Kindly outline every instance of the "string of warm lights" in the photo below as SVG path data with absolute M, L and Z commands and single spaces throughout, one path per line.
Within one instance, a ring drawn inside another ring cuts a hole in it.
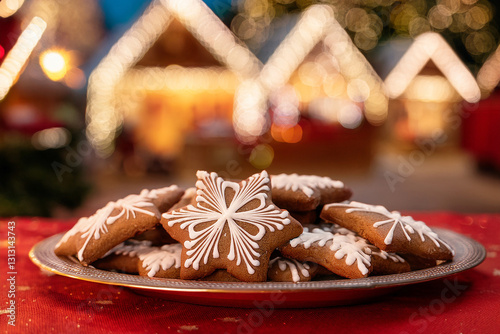
M 271 56 L 260 73 L 259 80 L 248 83 L 238 89 L 235 99 L 234 118 L 234 127 L 239 140 L 246 142 L 251 142 L 268 130 L 269 124 L 267 112 L 269 100 L 274 96 L 275 100 L 283 102 L 286 106 L 274 102 L 273 109 L 277 115 L 283 109 L 289 124 L 285 125 L 292 128 L 299 119 L 298 100 L 295 107 L 289 104 L 294 99 L 289 93 L 286 99 L 275 96 L 290 90 L 284 89 L 293 74 L 304 61 L 306 57 L 318 43 L 323 42 L 324 50 L 322 54 L 332 58 L 339 67 L 340 72 L 347 82 L 346 93 L 353 102 L 364 102 L 366 117 L 373 124 L 381 124 L 387 116 L 388 100 L 385 94 L 382 81 L 365 58 L 359 51 L 343 28 L 336 20 L 331 6 L 325 5 L 312 5 L 305 10 L 297 23 Z
M 384 89 L 383 82 L 367 60 L 361 53 L 342 26 L 335 20 L 335 19 L 330 22 L 329 30 L 324 42 L 332 56 L 338 61 L 341 74 L 347 79 L 347 93 L 350 99 L 354 102 L 364 102 L 366 120 L 375 125 L 379 125 L 386 119 L 388 110 L 388 100 Z
M 24 2 L 24 0 L 8 0 L 4 1 L 0 1 L 0 17 L 6 18 L 12 15 L 17 12 Z
M 492 51 L 499 38 L 499 33 L 491 22 L 494 16 L 494 9 L 489 0 L 440 0 L 436 1 L 424 0 L 399 1 L 393 0 L 348 1 L 328 0 L 243 0 L 237 2 L 238 14 L 232 19 L 231 26 L 232 30 L 254 50 L 259 50 L 272 32 L 272 27 L 268 24 L 276 18 L 297 10 L 302 11 L 309 6 L 316 4 L 331 4 L 334 8 L 337 21 L 350 35 L 356 47 L 364 51 L 372 50 L 378 45 L 381 38 L 388 32 L 392 35 L 414 38 L 423 33 L 431 31 L 440 33 L 444 32 L 457 43 L 462 43 L 469 54 L 477 64 L 482 63 L 484 55 Z
M 26 28 L 21 34 L 13 47 L 7 55 L 0 67 L 0 101 L 4 99 L 10 89 L 17 79 L 30 55 L 40 39 L 47 26 L 45 21 L 38 17 L 34 17 Z
M 235 98 L 233 121 L 237 138 L 244 142 L 252 142 L 268 130 L 267 111 L 267 101 L 272 93 L 277 91 L 287 83 L 293 73 L 312 49 L 324 36 L 328 21 L 333 20 L 333 12 L 329 6 L 318 5 L 309 7 L 301 16 L 298 22 L 271 56 L 263 68 L 257 81 L 248 83 L 239 89 Z
M 117 86 L 115 92 L 119 97 L 116 108 L 120 109 L 126 119 L 133 123 L 140 113 L 141 103 L 144 103 L 144 96 L 149 93 L 171 93 L 175 94 L 208 92 L 213 94 L 222 93 L 226 93 L 230 95 L 234 95 L 235 88 L 239 85 L 240 81 L 233 71 L 220 67 L 196 68 L 189 68 L 176 65 L 170 65 L 165 68 L 159 67 L 135 68 L 129 70 L 124 74 L 123 78 Z
M 128 68 L 134 65 L 167 27 L 172 19 L 164 7 L 156 0 L 148 8 L 138 21 L 125 33 L 111 49 L 107 56 L 105 56 L 89 77 L 86 120 L 87 124 L 87 136 L 100 155 L 105 156 L 109 155 L 115 150 L 113 146 L 116 132 L 123 122 L 122 115 L 115 109 L 115 87 L 119 82 Z
M 479 87 L 483 90 L 485 94 L 490 94 L 495 88 L 498 84 L 500 80 L 500 45 L 493 54 L 488 58 L 479 71 L 477 75 L 477 80 Z
M 441 35 L 432 32 L 428 32 L 418 36 L 393 70 L 390 72 L 385 81 L 388 94 L 390 98 L 396 98 L 402 95 L 408 87 L 413 79 L 419 74 L 427 63 L 431 60 L 449 81 L 450 83 L 465 101 L 472 103 L 479 101 L 481 94 L 479 87 L 474 77 Z
M 255 77 L 260 69 L 261 64 L 251 52 L 237 40 L 235 36 L 201 0 L 163 0 L 153 2 L 137 22 L 123 35 L 93 72 L 89 79 L 87 115 L 87 135 L 93 145 L 101 156 L 109 156 L 114 150 L 113 144 L 116 133 L 123 123 L 123 115 L 116 107 L 115 98 L 116 87 L 128 70 L 138 62 L 152 45 L 168 27 L 173 17 L 177 18 L 220 62 L 241 78 Z

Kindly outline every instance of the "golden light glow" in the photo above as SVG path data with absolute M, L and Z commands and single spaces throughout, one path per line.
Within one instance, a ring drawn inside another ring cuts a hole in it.
M 251 143 L 263 133 L 263 131 L 268 123 L 267 118 L 267 93 L 259 80 L 253 79 L 242 81 L 241 85 L 236 90 L 234 101 L 233 120 L 233 126 L 238 140 L 245 143 Z
M 363 112 L 359 105 L 347 99 L 340 99 L 328 97 L 329 98 L 315 99 L 309 106 L 308 113 L 310 117 L 321 120 L 322 122 L 332 124 L 339 124 L 344 127 L 350 129 L 354 129 L 361 125 L 364 119 Z
M 345 79 L 347 84 L 347 93 L 350 99 L 355 102 L 363 102 L 364 106 L 366 119 L 372 124 L 379 125 L 383 123 L 387 117 L 388 104 L 388 100 L 385 93 L 383 82 L 367 60 L 352 41 L 347 33 L 336 20 L 332 20 L 330 28 L 324 42 L 328 48 L 331 55 L 338 61 L 340 72 Z
M 71 68 L 71 64 L 72 60 L 69 52 L 61 49 L 55 49 L 53 50 L 47 50 L 43 52 L 40 56 L 40 64 L 43 71 L 48 78 L 53 81 L 59 81 L 63 79 Z
M 107 156 L 113 152 L 113 144 L 117 131 L 123 123 L 123 115 L 116 107 L 115 89 L 126 74 L 144 55 L 151 46 L 168 27 L 174 16 L 178 19 L 214 56 L 218 60 L 236 75 L 240 79 L 256 77 L 261 66 L 256 57 L 245 47 L 207 6 L 201 0 L 164 0 L 153 2 L 135 24 L 123 35 L 93 72 L 89 79 L 87 117 L 87 134 L 100 156 Z
M 292 143 L 297 143 L 301 141 L 303 134 L 302 127 L 298 124 L 290 127 L 284 126 L 280 126 L 274 123 L 271 127 L 271 134 L 274 140 L 279 142 Z
M 486 95 L 490 93 L 498 84 L 500 80 L 500 45 L 496 50 L 486 61 L 483 65 L 478 73 L 477 77 L 477 81 L 480 87 Z
M 46 28 L 46 22 L 38 17 L 34 17 L 26 28 L 21 34 L 13 47 L 7 55 L 0 67 L 0 101 L 5 98 L 10 89 L 20 74 L 24 65 L 37 44 Z
M 413 100 L 417 100 L 429 102 L 456 102 L 460 101 L 460 97 L 450 83 L 445 77 L 437 75 L 417 75 L 409 85 L 404 94 L 404 97 Z
M 479 87 L 476 81 L 470 72 L 442 36 L 437 33 L 429 32 L 418 36 L 393 70 L 388 75 L 385 82 L 388 93 L 391 98 L 396 98 L 402 95 L 409 86 L 412 81 L 422 70 L 427 63 L 431 60 L 465 101 L 472 103 L 478 102 L 481 96 Z
M 238 78 L 233 71 L 221 67 L 199 68 L 188 68 L 175 65 L 171 65 L 164 68 L 157 68 L 153 67 L 143 68 L 136 68 L 128 70 L 124 75 L 121 81 L 116 86 L 114 93 L 120 97 L 116 102 L 115 107 L 121 111 L 126 119 L 132 124 L 137 123 L 141 108 L 143 108 L 144 98 L 152 94 L 167 96 L 170 98 L 176 95 L 176 101 L 182 104 L 180 100 L 183 99 L 190 100 L 191 104 L 186 106 L 185 112 L 191 113 L 190 109 L 196 108 L 197 109 L 211 108 L 206 96 L 214 96 L 218 97 L 221 106 L 230 103 L 232 107 L 232 100 L 236 88 L 240 82 Z M 198 106 L 193 96 L 205 96 L 201 98 L 206 107 Z
M 253 148 L 250 154 L 249 161 L 255 168 L 262 169 L 268 168 L 271 164 L 274 158 L 274 150 L 270 145 L 266 144 L 259 144 Z
M 238 90 L 235 101 L 234 122 L 236 133 L 241 141 L 252 142 L 269 129 L 268 110 L 268 101 L 275 114 L 274 120 L 278 126 L 294 127 L 299 120 L 298 103 L 290 103 L 295 99 L 290 93 L 288 98 L 280 98 L 283 90 L 291 80 L 292 74 L 296 73 L 301 85 L 308 88 L 301 90 L 300 101 L 310 103 L 320 92 L 320 85 L 328 96 L 337 96 L 345 94 L 354 102 L 362 102 L 365 106 L 366 118 L 373 124 L 381 124 L 387 117 L 388 100 L 385 94 L 382 81 L 339 23 L 335 19 L 332 8 L 327 5 L 312 5 L 305 10 L 297 23 L 271 56 L 261 72 L 258 80 Z M 320 41 L 324 46 L 324 50 L 312 61 L 305 61 L 306 57 Z M 351 13 L 352 28 L 356 30 L 355 13 Z M 255 120 L 255 124 L 249 125 L 248 120 Z M 287 119 L 286 125 L 280 120 Z M 328 58 L 327 63 L 321 58 Z
M 234 128 L 238 139 L 243 142 L 248 143 L 254 142 L 257 138 L 269 130 L 268 111 L 268 100 L 274 95 L 274 107 L 278 113 L 278 120 L 281 115 L 293 113 L 296 115 L 294 122 L 287 126 L 293 126 L 298 120 L 298 105 L 293 112 L 289 105 L 285 105 L 280 97 L 280 91 L 290 79 L 291 75 L 299 66 L 317 43 L 322 39 L 328 26 L 328 21 L 334 19 L 331 7 L 323 5 L 314 5 L 305 10 L 297 23 L 271 56 L 260 72 L 258 79 L 247 83 L 237 90 L 233 119 Z
M 71 134 L 67 129 L 59 127 L 55 127 L 42 130 L 37 132 L 32 136 L 31 141 L 34 147 L 39 150 L 54 149 L 62 147 L 68 145 L 71 139 Z
M 5 1 L 0 1 L 0 17 L 6 18 L 16 13 L 23 4 L 25 0 L 3 0 Z

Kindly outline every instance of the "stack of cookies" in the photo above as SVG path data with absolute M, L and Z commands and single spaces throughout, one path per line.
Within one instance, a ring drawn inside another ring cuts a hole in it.
M 168 278 L 194 280 L 261 282 L 274 281 L 302 282 L 314 279 L 359 278 L 375 275 L 394 274 L 431 267 L 452 259 L 454 251 L 424 223 L 382 207 L 351 201 L 352 192 L 341 182 L 329 178 L 310 175 L 284 174 L 269 176 L 265 170 L 239 182 L 225 180 L 214 173 L 198 171 L 196 186 L 185 190 L 174 185 L 154 190 L 144 190 L 138 195 L 130 195 L 115 202 L 110 202 L 91 216 L 82 218 L 62 238 L 56 246 L 55 253 L 61 256 L 75 256 L 84 266 L 91 265 L 102 270 L 112 270 L 154 278 Z

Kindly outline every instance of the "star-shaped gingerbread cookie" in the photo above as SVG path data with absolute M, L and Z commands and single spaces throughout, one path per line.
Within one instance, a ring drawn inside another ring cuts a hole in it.
M 224 180 L 215 173 L 209 173 L 205 171 L 198 171 L 196 203 L 163 214 L 161 222 L 169 234 L 183 245 L 181 275 L 181 279 L 198 279 L 209 275 L 217 269 L 227 269 L 228 273 L 243 281 L 266 281 L 270 255 L 278 247 L 301 234 L 302 226 L 285 211 L 273 205 L 270 195 L 270 180 L 266 170 L 238 183 Z

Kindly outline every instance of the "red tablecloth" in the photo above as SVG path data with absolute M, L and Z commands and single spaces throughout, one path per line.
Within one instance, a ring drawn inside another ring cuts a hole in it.
M 49 236 L 69 229 L 75 221 L 65 221 L 34 219 L 15 219 L 16 257 L 16 314 L 15 327 L 8 325 L 9 289 L 6 262 L 8 247 L 8 220 L 0 220 L 2 272 L 2 291 L 0 313 L 0 331 L 10 333 L 203 333 L 305 333 L 309 332 L 330 333 L 356 332 L 405 333 L 498 333 L 500 322 L 500 263 L 497 257 L 500 252 L 500 214 L 492 215 L 481 214 L 463 215 L 448 213 L 420 213 L 413 215 L 433 226 L 441 226 L 469 236 L 482 243 L 488 251 L 487 258 L 480 266 L 447 279 L 434 281 L 408 286 L 375 302 L 360 305 L 313 309 L 299 309 L 277 310 L 264 314 L 255 314 L 260 310 L 200 306 L 167 301 L 163 299 L 141 296 L 127 289 L 85 282 L 60 276 L 50 276 L 40 271 L 28 258 L 28 252 L 34 244 Z M 455 295 L 445 295 L 442 291 L 450 291 L 450 284 L 456 288 Z

